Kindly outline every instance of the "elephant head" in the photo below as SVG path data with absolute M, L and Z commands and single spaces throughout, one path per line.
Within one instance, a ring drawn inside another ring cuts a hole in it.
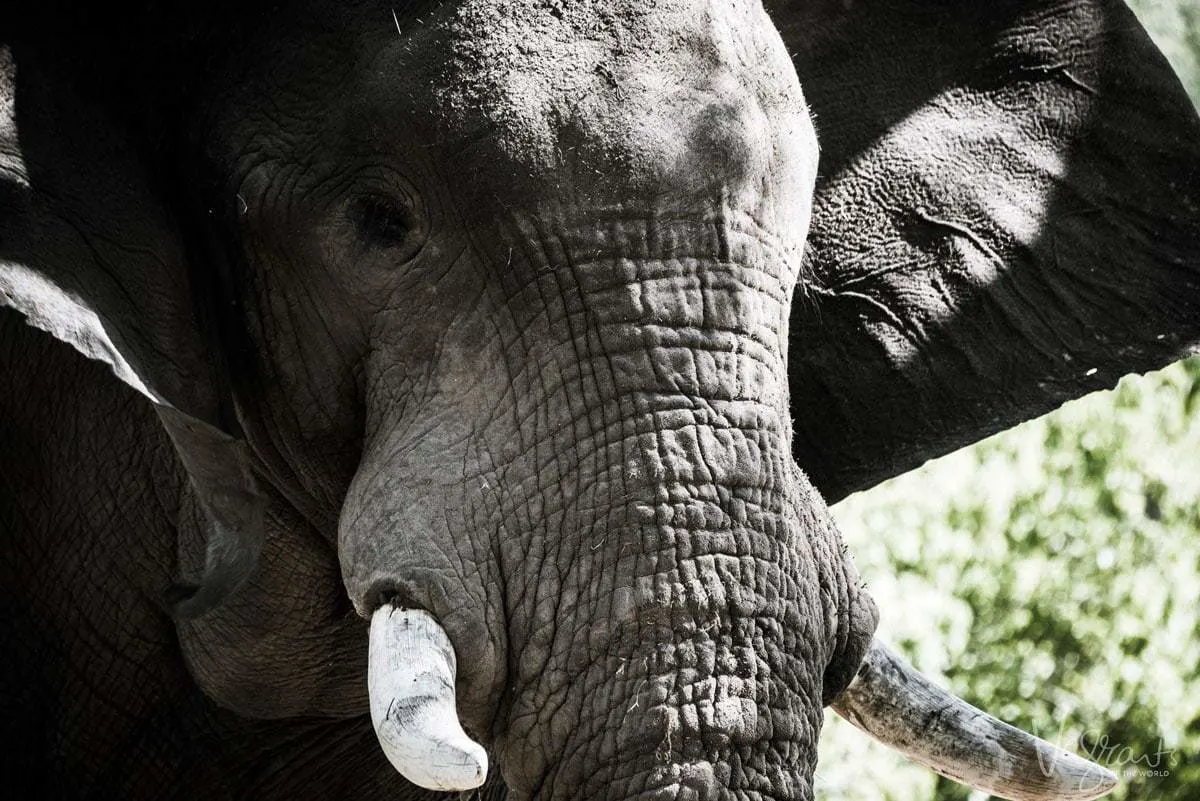
M 9 58 L 0 263 L 0 298 L 56 337 L 113 366 L 117 376 L 154 403 L 188 473 L 206 526 L 204 574 L 176 605 L 181 648 L 195 681 L 211 696 L 246 717 L 371 714 L 386 757 L 408 778 L 432 789 L 470 789 L 484 780 L 488 754 L 513 798 L 810 798 L 822 707 L 836 700 L 846 715 L 949 775 L 1019 797 L 1093 797 L 1111 784 L 1105 771 L 1065 757 L 1043 776 L 1033 770 L 1049 748 L 942 694 L 872 641 L 876 615 L 815 486 L 795 462 L 834 460 L 833 446 L 807 447 L 816 435 L 840 442 L 827 414 L 867 405 L 859 395 L 813 402 L 814 394 L 868 368 L 819 343 L 820 321 L 835 271 L 858 266 L 829 241 L 877 219 L 871 183 L 893 179 L 889 170 L 855 172 L 852 154 L 876 139 L 833 138 L 849 177 L 820 173 L 817 134 L 801 82 L 824 78 L 843 53 L 860 20 L 814 5 L 811 21 L 785 3 L 776 13 L 789 45 L 756 2 L 547 3 L 464 0 L 450 4 L 308 3 L 231 22 L 198 14 L 160 82 L 188 88 L 171 106 L 179 118 L 132 124 L 140 99 L 87 96 L 79 73 L 18 38 Z M 989 249 L 942 208 L 912 210 L 936 230 Z M 201 572 L 199 539 L 184 536 L 180 559 L 186 572 Z M 64 132 L 54 121 L 64 106 L 82 108 L 87 128 Z M 872 318 L 852 310 L 827 326 L 873 332 Z M 991 43 L 1024 17 L 989 16 Z M 902 158 L 918 137 L 897 136 L 882 160 Z M 830 100 L 833 126 L 855 108 Z M 262 646 L 280 629 L 292 651 Z M 997 89 L 985 111 L 1017 101 Z M 992 76 L 1009 89 L 1030 71 Z M 803 260 L 814 213 L 814 263 Z M 359 616 L 328 623 L 347 601 Z M 888 321 L 886 303 L 861 301 Z
M 247 443 L 298 508 L 337 509 L 327 528 L 354 609 L 372 621 L 371 702 L 384 748 L 406 775 L 434 786 L 464 786 L 428 766 L 451 762 L 481 782 L 480 754 L 443 715 L 456 707 L 464 728 L 489 747 L 511 792 L 544 798 L 772 789 L 780 799 L 805 795 L 822 704 L 850 680 L 871 637 L 875 616 L 818 497 L 791 461 L 785 333 L 809 218 L 818 146 L 782 42 L 760 8 L 702 10 L 690 1 L 616 10 L 585 3 L 556 14 L 534 4 L 471 2 L 423 9 L 323 9 L 276 21 L 247 47 L 263 53 L 218 86 L 200 144 L 232 230 L 230 294 L 244 313 L 245 388 L 233 394 Z M 437 700 L 422 682 L 449 684 L 444 655 L 453 653 L 457 697 Z M 405 641 L 434 661 L 428 672 L 395 655 Z M 399 694 L 416 669 L 429 712 Z

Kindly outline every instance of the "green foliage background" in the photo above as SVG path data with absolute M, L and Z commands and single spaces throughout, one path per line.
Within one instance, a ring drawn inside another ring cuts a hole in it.
M 1120 774 L 1123 781 L 1111 799 L 1200 800 L 1200 356 L 1153 374 L 1125 378 L 1113 392 L 1099 393 L 842 502 L 833 511 L 881 610 L 880 634 L 920 668 L 974 704 L 1048 740 L 1093 757 Z M 989 797 L 939 777 L 871 741 L 828 711 L 816 784 L 818 798 L 872 801 L 978 801 Z M 1131 4 L 1200 106 L 1200 0 L 1140 0 Z

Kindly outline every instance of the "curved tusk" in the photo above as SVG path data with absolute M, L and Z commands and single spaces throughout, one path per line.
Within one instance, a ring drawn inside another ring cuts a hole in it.
M 368 673 L 368 686 L 372 721 L 381 746 L 390 763 L 408 780 L 424 788 L 436 790 L 468 790 L 480 786 L 486 777 L 488 761 L 485 750 L 465 734 L 457 717 L 455 693 L 456 659 L 452 644 L 443 629 L 429 613 L 422 610 L 404 610 L 387 603 L 376 610 L 371 619 Z
M 832 705 L 836 712 L 869 735 L 947 778 L 1013 801 L 1088 801 L 1111 791 L 1118 778 L 1110 771 L 999 720 L 937 686 L 876 639 L 855 678 Z

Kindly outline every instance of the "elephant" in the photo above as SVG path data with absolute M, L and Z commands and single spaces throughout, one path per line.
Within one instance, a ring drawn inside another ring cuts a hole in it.
M 399 0 L 44 3 L 0 12 L 0 557 L 3 753 L 36 798 L 433 798 L 446 791 L 477 799 L 809 799 L 824 706 L 941 773 L 1009 798 L 1095 798 L 1115 776 L 989 717 L 934 685 L 872 638 L 879 615 L 825 505 L 1087 392 L 1193 352 L 1200 340 L 1200 121 L 1173 73 L 1128 10 L 1117 0 L 1013 0 L 951 3 L 758 0 Z

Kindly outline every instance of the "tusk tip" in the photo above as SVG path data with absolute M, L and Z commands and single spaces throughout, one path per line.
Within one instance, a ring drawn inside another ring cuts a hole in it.
M 469 740 L 464 743 L 439 743 L 436 751 L 426 755 L 426 759 L 416 762 L 410 759 L 393 760 L 393 765 L 411 782 L 427 789 L 445 791 L 466 791 L 480 787 L 486 779 L 488 767 L 487 754 L 481 746 Z
M 482 785 L 487 776 L 488 766 L 487 752 L 477 743 L 469 739 L 464 742 L 452 744 L 443 744 L 442 753 L 438 755 L 444 759 L 435 766 L 438 775 L 455 786 L 440 788 L 445 789 L 464 790 L 473 789 Z
M 439 743 L 437 751 L 428 755 L 423 765 L 408 761 L 401 772 L 408 780 L 427 789 L 443 791 L 466 791 L 480 787 L 486 779 L 488 770 L 488 758 L 485 750 L 475 742 L 469 740 L 464 743 Z M 399 769 L 400 765 L 392 764 Z
M 384 754 L 395 769 L 412 783 L 427 789 L 445 791 L 464 791 L 474 789 L 482 785 L 486 779 L 488 771 L 488 757 L 484 748 L 460 731 L 445 732 L 440 738 L 427 730 L 433 727 L 426 727 L 427 737 L 415 738 L 401 734 L 388 726 L 377 727 L 377 732 Z
M 478 744 L 471 741 L 463 755 L 463 760 L 461 764 L 461 774 L 462 785 L 454 789 L 466 790 L 477 788 L 483 784 L 487 776 L 488 768 L 488 759 L 486 751 Z
M 1048 778 L 1056 784 L 1053 790 L 1058 798 L 1074 801 L 1090 801 L 1111 792 L 1117 785 L 1119 778 L 1114 772 L 1098 764 L 1082 758 L 1074 754 L 1056 749 L 1056 753 L 1049 756 L 1049 768 L 1046 772 Z

